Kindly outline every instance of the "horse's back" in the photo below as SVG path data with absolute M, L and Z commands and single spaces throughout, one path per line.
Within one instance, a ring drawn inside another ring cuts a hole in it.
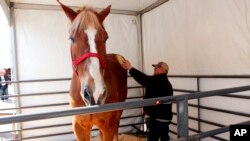
M 118 102 L 125 101 L 125 100 L 127 96 L 127 70 L 124 69 L 119 62 L 117 56 L 117 54 L 107 54 L 106 61 L 107 64 L 104 77 L 106 82 L 106 85 L 109 85 L 108 91 L 112 91 L 119 95 L 113 95 L 111 96 L 117 99 L 113 102 Z

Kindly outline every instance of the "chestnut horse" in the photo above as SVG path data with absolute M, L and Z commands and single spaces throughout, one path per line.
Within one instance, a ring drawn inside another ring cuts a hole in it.
M 70 89 L 70 105 L 73 107 L 79 107 L 104 104 L 125 101 L 127 94 L 127 71 L 123 69 L 118 60 L 116 54 L 106 54 L 105 43 L 108 37 L 108 35 L 102 23 L 111 10 L 111 6 L 109 6 L 100 12 L 96 12 L 93 8 L 88 7 L 84 7 L 76 12 L 70 8 L 64 5 L 58 0 L 57 0 L 68 18 L 71 22 L 70 34 L 71 44 L 71 54 L 73 70 L 73 74 Z M 89 141 L 91 137 L 91 130 L 94 125 L 99 128 L 101 141 L 118 141 L 118 131 L 119 123 L 122 112 L 122 110 L 118 110 L 120 111 L 105 112 L 87 115 L 74 115 L 72 123 L 74 133 L 78 141 Z

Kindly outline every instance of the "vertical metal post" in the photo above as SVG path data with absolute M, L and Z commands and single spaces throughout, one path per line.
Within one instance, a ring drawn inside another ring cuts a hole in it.
M 178 124 L 177 128 L 178 134 L 177 132 L 178 138 L 185 138 L 185 140 L 188 140 L 188 130 L 189 132 L 188 123 L 188 101 L 186 97 L 184 98 L 186 99 L 177 100 L 177 112 Z
M 9 6 L 10 10 L 10 16 L 11 34 L 11 43 L 12 51 L 13 51 L 11 56 L 12 56 L 13 67 L 13 71 L 12 76 L 13 74 L 13 79 L 17 81 L 19 80 L 18 71 L 18 59 L 17 54 L 18 56 L 17 49 L 16 33 L 15 12 L 14 4 L 12 1 Z M 20 100 L 20 96 L 19 96 L 15 98 L 15 104 L 18 109 L 16 112 L 19 114 L 21 114 L 22 113 L 20 108 L 21 106 Z M 22 131 L 23 127 L 22 123 L 17 123 L 17 128 L 19 129 L 18 134 L 19 138 L 22 139 Z M 20 93 L 20 84 L 18 83 L 15 84 L 14 93 L 16 93 L 18 96 Z
M 140 57 L 140 59 L 139 57 L 141 64 L 140 64 L 141 66 L 140 67 L 143 72 L 145 70 L 144 65 L 145 58 L 143 57 L 145 57 L 144 54 L 143 38 L 143 34 L 142 27 L 143 29 L 142 24 L 142 15 L 140 12 L 138 16 L 137 15 L 138 19 L 137 17 L 138 21 L 137 19 L 138 23 L 138 27 L 137 25 L 138 29 L 137 27 L 138 31 L 138 44 L 140 51 L 139 49 L 140 55 L 139 53 Z
M 137 16 L 137 30 L 138 28 L 137 33 L 138 40 L 139 54 L 139 58 L 137 58 L 141 61 L 139 61 L 140 63 L 139 65 L 141 70 L 143 71 L 144 69 L 145 71 L 144 66 L 144 58 L 143 53 L 144 55 L 143 50 L 143 41 L 142 36 L 143 38 L 142 29 L 142 15 L 140 12 Z M 147 125 L 146 121 L 147 123 L 145 116 L 144 119 L 142 120 L 144 120 L 146 124 L 145 123 L 143 127 L 142 127 L 144 132 L 147 132 Z M 140 90 L 141 94 L 141 96 L 144 96 L 145 92 L 145 90 L 143 87 L 141 92 Z
M 200 103 L 200 98 L 196 99 L 198 100 L 198 106 L 197 104 L 198 108 L 197 107 L 198 116 L 197 114 L 198 120 L 198 133 L 202 132 L 201 131 L 201 119 L 200 121 L 201 117 L 201 111 L 200 107 L 201 101 Z M 200 77 L 197 77 L 197 92 L 200 92 Z

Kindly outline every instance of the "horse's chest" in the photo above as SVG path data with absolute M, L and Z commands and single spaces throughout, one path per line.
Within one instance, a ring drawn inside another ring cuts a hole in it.
M 107 123 L 105 122 L 108 122 L 107 117 L 106 118 L 105 114 L 92 114 L 91 117 L 92 115 L 92 119 L 93 125 L 102 126 Z
M 104 114 L 92 114 L 88 115 L 80 115 L 76 117 L 76 120 L 84 126 L 91 126 L 95 125 L 98 126 L 102 126 L 106 124 L 107 124 L 108 121 L 106 115 Z

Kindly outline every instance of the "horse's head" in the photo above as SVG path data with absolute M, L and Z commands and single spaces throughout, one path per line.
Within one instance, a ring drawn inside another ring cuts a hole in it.
M 74 72 L 77 76 L 81 84 L 81 96 L 85 102 L 86 106 L 87 105 L 103 104 L 105 100 L 106 96 L 106 88 L 103 77 L 104 72 L 106 63 L 105 62 L 106 52 L 105 43 L 108 37 L 108 35 L 103 26 L 103 21 L 110 12 L 111 6 L 109 6 L 105 9 L 98 13 L 92 8 L 84 7 L 76 12 L 63 4 L 57 0 L 65 13 L 70 20 L 72 24 L 70 29 L 71 49 L 71 54 L 73 66 L 75 72 Z

